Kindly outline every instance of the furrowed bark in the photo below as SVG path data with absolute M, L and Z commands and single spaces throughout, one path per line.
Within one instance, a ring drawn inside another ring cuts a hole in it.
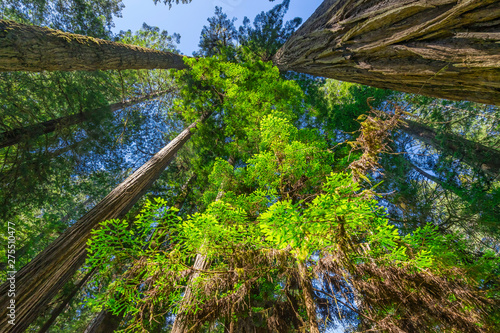
M 444 133 L 440 135 L 432 128 L 423 124 L 407 119 L 405 121 L 409 126 L 399 128 L 413 137 L 426 143 L 438 150 L 443 150 L 450 153 L 465 163 L 473 168 L 482 170 L 486 174 L 491 177 L 497 177 L 500 173 L 500 151 L 466 139 L 457 135 L 449 133 Z
M 68 71 L 81 70 L 86 71 L 118 69 L 186 69 L 182 55 L 166 52 L 89 37 L 36 26 L 22 24 L 7 20 L 0 20 L 0 71 Z
M 455 100 L 468 100 L 482 103 L 500 105 L 500 0 L 470 0 L 466 1 L 452 0 L 325 0 L 315 12 L 274 56 L 274 63 L 282 70 L 289 70 L 382 88 Z
M 84 262 L 87 256 L 86 249 L 86 243 L 93 229 L 99 226 L 99 222 L 122 217 L 131 208 L 150 187 L 173 158 L 178 150 L 188 141 L 197 125 L 198 121 L 192 124 L 117 187 L 92 209 L 69 228 L 57 239 L 15 275 L 16 281 L 16 326 L 8 325 L 7 308 L 11 300 L 6 296 L 10 286 L 7 282 L 0 286 L 0 332 L 23 332 L 64 285 Z M 205 114 L 199 122 L 203 122 L 210 114 Z
M 125 314 L 115 315 L 104 308 L 91 322 L 87 327 L 84 333 L 109 333 L 113 332 L 118 329 L 121 322 Z M 189 185 L 194 178 L 192 175 L 182 187 L 181 192 L 176 201 L 173 207 L 180 209 L 182 206 L 189 192 Z M 160 246 L 167 239 L 160 239 L 157 246 Z M 149 246 L 148 243 L 145 247 Z
M 31 139 L 56 131 L 57 129 L 64 128 L 84 122 L 92 118 L 93 115 L 105 112 L 114 112 L 141 102 L 162 95 L 168 91 L 159 91 L 137 98 L 132 99 L 122 102 L 111 104 L 108 106 L 75 114 L 54 119 L 37 124 L 11 130 L 6 132 L 0 133 L 0 148 L 2 148 L 20 143 L 22 141 L 27 138 Z

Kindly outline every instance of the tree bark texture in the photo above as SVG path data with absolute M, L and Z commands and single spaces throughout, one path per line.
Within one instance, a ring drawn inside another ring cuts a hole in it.
M 92 209 L 67 230 L 28 264 L 23 267 L 16 275 L 16 326 L 7 324 L 7 307 L 10 301 L 7 295 L 9 284 L 5 283 L 0 286 L 0 332 L 23 332 L 70 278 L 84 262 L 87 256 L 86 249 L 86 243 L 90 236 L 93 229 L 99 226 L 102 221 L 123 217 L 126 213 L 150 187 L 173 158 L 178 150 L 189 140 L 198 122 L 194 122 L 186 129 L 117 187 Z M 205 114 L 199 121 L 203 122 L 210 114 Z
M 312 282 L 308 274 L 307 268 L 305 264 L 299 261 L 298 265 L 298 269 L 300 286 L 302 290 L 307 313 L 309 322 L 309 333 L 319 333 L 319 328 L 318 326 L 316 308 L 313 293 Z
M 82 70 L 86 71 L 120 69 L 183 69 L 187 68 L 183 61 L 183 56 L 169 52 L 159 51 L 132 45 L 128 45 L 47 28 L 21 24 L 13 21 L 5 20 L 0 20 L 0 71 L 67 71 Z
M 116 315 L 110 312 L 103 309 L 86 328 L 85 333 L 109 333 L 113 332 L 118 329 L 122 320 L 123 320 L 124 314 Z M 189 192 L 189 185 L 194 178 L 192 175 L 183 186 L 179 195 L 173 207 L 177 209 L 181 208 Z M 163 238 L 158 241 L 157 246 L 160 247 L 165 240 L 166 234 Z M 149 245 L 149 243 L 144 246 L 146 249 Z M 167 222 L 162 220 L 161 222 Z
M 382 88 L 454 100 L 467 100 L 489 104 L 500 105 L 500 0 L 325 0 L 315 12 L 274 56 L 274 62 L 281 70 L 289 70 Z
M 16 251 L 15 256 L 17 261 L 24 257 L 33 245 L 38 243 L 41 240 L 46 237 L 46 233 L 42 232 L 32 238 L 30 236 L 30 240 L 35 240 L 27 242 L 22 246 L 18 249 L 16 247 Z M 71 213 L 67 214 L 61 218 L 61 224 L 66 225 L 71 216 Z M 4 271 L 7 267 L 8 266 L 8 262 L 1 262 L 0 265 L 0 270 Z M 89 198 L 82 204 L 83 208 L 93 201 L 93 199 Z M 58 235 L 62 234 L 58 231 L 57 232 L 57 236 Z
M 176 316 L 171 332 L 172 333 L 184 333 L 188 331 L 190 327 L 189 326 L 190 321 L 189 318 L 190 308 L 192 305 L 195 296 L 193 295 L 192 286 L 194 282 L 199 276 L 199 270 L 204 270 L 208 267 L 209 263 L 205 255 L 198 253 L 196 256 L 195 261 L 193 267 L 194 273 L 190 276 L 187 287 L 182 300 L 179 311 Z
M 433 128 L 415 121 L 406 119 L 405 121 L 409 127 L 401 127 L 402 130 L 416 139 L 418 139 L 438 150 L 442 150 L 451 154 L 473 168 L 482 170 L 487 175 L 494 178 L 500 174 L 500 151 L 466 139 L 458 135 L 448 133 L 438 134 Z
M 132 99 L 122 102 L 111 104 L 105 107 L 100 108 L 66 116 L 50 120 L 40 123 L 24 127 L 11 130 L 6 132 L 0 133 L 0 148 L 2 148 L 20 143 L 22 141 L 27 138 L 33 138 L 56 131 L 58 129 L 64 128 L 84 122 L 90 119 L 96 114 L 107 112 L 114 112 L 141 102 L 151 98 L 154 98 L 168 92 L 166 91 L 159 91 L 137 98 Z

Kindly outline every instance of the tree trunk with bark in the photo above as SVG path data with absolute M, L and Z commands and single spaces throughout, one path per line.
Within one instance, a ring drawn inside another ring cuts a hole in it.
M 497 177 L 500 173 L 500 151 L 466 139 L 458 135 L 448 133 L 438 134 L 433 128 L 415 121 L 409 120 L 405 120 L 409 127 L 401 127 L 402 130 L 416 139 L 418 139 L 435 148 L 451 154 L 473 168 L 481 170 L 490 177 Z
M 188 285 L 182 299 L 180 307 L 175 319 L 171 332 L 172 333 L 184 333 L 188 331 L 190 327 L 189 326 L 190 321 L 189 318 L 190 308 L 193 303 L 194 297 L 192 289 L 193 282 L 200 276 L 199 271 L 207 268 L 209 263 L 205 255 L 198 253 L 196 256 L 195 261 L 193 267 L 193 272 L 189 278 Z
M 315 12 L 274 56 L 274 62 L 281 70 L 289 70 L 382 88 L 455 100 L 468 100 L 482 103 L 500 105 L 500 0 L 494 0 L 365 0 L 325 0 Z
M 103 309 L 91 322 L 86 328 L 85 333 L 109 333 L 113 332 L 118 329 L 120 324 L 123 319 L 124 314 L 115 315 L 105 309 Z M 179 209 L 181 208 L 189 192 L 189 185 L 194 178 L 192 175 L 182 187 L 181 192 L 173 206 L 174 208 Z M 167 239 L 161 239 L 156 243 L 159 248 Z M 147 244 L 144 246 L 147 247 L 151 245 Z M 162 221 L 163 224 L 167 221 Z
M 16 249 L 15 258 L 16 256 L 16 261 L 18 261 L 27 254 L 27 253 L 30 249 L 30 247 L 37 243 L 44 238 L 47 237 L 46 233 L 42 232 L 33 238 L 30 237 L 31 240 L 35 239 L 34 240 L 26 243 L 18 249 Z M 71 213 L 70 213 L 68 214 L 67 214 L 61 218 L 61 223 L 62 225 L 66 225 L 67 221 L 71 218 Z M 0 265 L 0 270 L 3 271 L 7 268 L 8 264 L 8 262 L 1 262 Z M 92 202 L 92 198 L 88 198 L 82 205 L 84 207 L 88 205 L 88 204 Z M 56 234 L 56 235 L 60 235 L 61 234 L 58 230 Z
M 108 106 L 62 117 L 50 120 L 21 128 L 14 129 L 6 132 L 0 133 L 0 148 L 2 148 L 20 143 L 22 141 L 27 138 L 33 139 L 42 135 L 54 132 L 58 129 L 65 128 L 87 121 L 97 114 L 108 112 L 114 112 L 141 102 L 162 95 L 168 91 L 159 91 L 137 98 L 132 99 L 122 102 L 111 104 Z
M 142 47 L 104 40 L 31 25 L 26 25 L 7 20 L 0 20 L 0 71 L 67 71 L 82 70 L 86 71 L 119 69 L 183 69 L 187 68 L 183 61 L 183 56 L 169 52 L 158 51 Z
M 206 256 L 202 254 L 203 250 L 203 247 L 208 244 L 204 244 L 195 257 L 195 261 L 193 267 L 193 272 L 189 278 L 186 289 L 177 314 L 172 327 L 171 333 L 183 333 L 188 331 L 190 322 L 189 314 L 191 305 L 192 305 L 194 300 L 194 296 L 192 290 L 193 281 L 195 281 L 199 276 L 199 271 L 207 269 L 209 265 L 209 262 Z M 217 195 L 215 201 L 219 201 L 224 194 L 224 190 L 220 190 Z M 232 166 L 234 166 L 235 160 L 233 156 L 229 156 L 228 163 Z
M 319 333 L 319 328 L 318 326 L 316 308 L 313 293 L 312 282 L 309 276 L 307 268 L 305 264 L 299 261 L 298 265 L 298 269 L 300 286 L 302 290 L 307 314 L 309 322 L 309 333 Z
M 0 332 L 23 332 L 33 321 L 43 309 L 84 262 L 87 256 L 86 245 L 93 229 L 99 226 L 102 221 L 123 217 L 150 187 L 173 158 L 178 150 L 188 141 L 197 125 L 198 121 L 192 124 L 117 187 L 100 202 L 29 263 L 22 268 L 15 276 L 16 280 L 16 294 L 15 298 L 16 310 L 16 326 L 7 323 L 7 307 L 10 303 L 10 299 L 7 295 L 9 288 L 9 282 L 0 286 Z M 199 122 L 203 122 L 210 114 L 205 114 Z

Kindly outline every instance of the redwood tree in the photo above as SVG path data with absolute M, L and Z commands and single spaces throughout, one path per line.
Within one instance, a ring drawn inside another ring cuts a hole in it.
M 455 100 L 467 100 L 490 104 L 500 105 L 500 89 L 498 85 L 500 78 L 500 2 L 496 0 L 476 0 L 468 1 L 446 0 L 389 0 L 385 1 L 325 0 L 317 10 L 274 56 L 274 62 L 281 70 L 288 70 L 389 89 Z
M 16 274 L 16 326 L 7 324 L 7 307 L 10 301 L 8 295 L 9 283 L 5 283 L 0 286 L 0 332 L 23 332 L 63 286 L 84 262 L 87 256 L 86 245 L 92 230 L 98 226 L 100 222 L 124 216 L 149 188 L 173 158 L 177 152 L 192 135 L 198 121 L 189 126 L 167 145 L 117 187 L 92 209 L 69 228 L 49 246 Z M 204 121 L 210 114 L 205 114 L 200 121 Z
M 101 108 L 78 113 L 53 119 L 40 123 L 11 130 L 6 132 L 0 133 L 0 148 L 2 148 L 19 143 L 25 138 L 31 137 L 31 138 L 56 131 L 58 129 L 78 124 L 88 120 L 96 114 L 103 112 L 114 112 L 122 109 L 126 107 L 134 105 L 148 99 L 156 97 L 166 93 L 166 91 L 159 91 L 140 97 L 117 103 L 111 104 L 106 107 Z
M 0 20 L 0 71 L 33 71 L 56 70 L 70 71 L 77 70 L 85 70 L 89 71 L 115 69 L 185 69 L 186 67 L 183 61 L 183 56 L 170 52 L 161 51 L 74 34 L 46 28 L 22 24 L 7 20 Z

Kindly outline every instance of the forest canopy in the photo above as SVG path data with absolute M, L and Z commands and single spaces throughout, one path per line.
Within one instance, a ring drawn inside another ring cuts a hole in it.
M 500 328 L 500 94 L 494 83 L 500 75 L 498 1 L 431 1 L 424 6 L 414 1 L 325 1 L 310 18 L 285 20 L 291 0 L 274 3 L 271 10 L 238 22 L 218 6 L 200 33 L 199 49 L 190 58 L 179 53 L 180 35 L 145 23 L 140 30 L 112 33 L 113 19 L 122 15 L 123 1 L 80 0 L 20 1 L 0 0 L 0 214 L 3 244 L 0 253 L 0 332 L 312 332 L 498 332 Z M 197 6 L 189 1 L 153 1 L 158 6 Z M 439 43 L 444 53 L 433 52 Z

